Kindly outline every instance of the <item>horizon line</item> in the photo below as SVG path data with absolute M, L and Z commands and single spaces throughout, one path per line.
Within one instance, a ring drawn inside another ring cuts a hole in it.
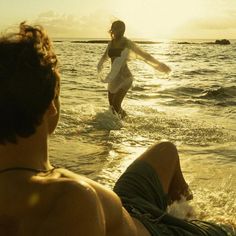
M 158 44 L 168 42 L 174 42 L 182 44 L 202 43 L 213 44 L 215 44 L 217 40 L 221 41 L 222 40 L 228 40 L 230 45 L 230 41 L 236 41 L 236 39 L 229 39 L 223 38 L 219 39 L 211 39 L 189 38 L 169 39 L 159 39 L 161 40 L 148 39 L 142 38 L 144 39 L 138 38 L 140 39 L 132 39 L 135 43 L 148 44 Z M 90 38 L 72 37 L 52 37 L 52 41 L 54 42 L 69 41 L 73 43 L 99 43 L 104 44 L 102 43 L 107 43 L 112 39 L 104 38 Z
M 156 39 L 149 37 L 151 38 L 134 37 L 128 37 L 129 39 L 134 40 L 142 40 L 149 41 L 166 40 L 214 40 L 221 39 L 219 40 L 225 39 L 232 40 L 236 40 L 236 38 L 219 37 L 215 38 L 184 38 L 186 37 L 180 38 L 164 38 Z M 107 37 L 87 37 L 69 36 L 51 36 L 52 39 L 73 39 L 90 40 L 108 40 L 110 41 L 111 39 Z

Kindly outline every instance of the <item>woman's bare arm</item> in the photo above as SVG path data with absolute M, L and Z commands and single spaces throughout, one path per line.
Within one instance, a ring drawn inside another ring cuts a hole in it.
M 153 66 L 153 67 L 161 72 L 168 73 L 171 71 L 170 67 L 169 67 L 165 64 L 159 61 L 150 54 L 143 50 L 139 47 L 133 42 L 130 40 L 128 40 L 128 47 L 136 54 Z
M 104 62 L 108 60 L 108 51 L 110 46 L 110 42 L 108 45 L 109 46 L 107 46 L 105 51 L 104 52 L 104 53 L 100 59 L 97 65 L 97 69 L 98 73 L 102 70 Z

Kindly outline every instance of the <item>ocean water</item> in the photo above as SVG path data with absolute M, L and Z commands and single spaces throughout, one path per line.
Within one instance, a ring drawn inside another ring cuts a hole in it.
M 188 44 L 180 44 L 175 41 L 164 42 L 157 44 L 140 44 L 140 46 L 158 59 L 168 64 L 172 69 L 172 73 L 167 76 L 157 72 L 151 67 L 142 61 L 130 61 L 129 66 L 135 79 L 134 83 L 123 102 L 123 106 L 129 115 L 125 120 L 121 120 L 109 111 L 107 98 L 106 85 L 97 79 L 96 66 L 107 44 L 95 43 L 81 43 L 65 40 L 54 42 L 54 47 L 59 57 L 61 77 L 61 118 L 56 132 L 50 139 L 50 157 L 53 163 L 89 177 L 111 188 L 116 180 L 129 164 L 149 146 L 154 143 L 166 140 L 172 141 L 178 147 L 183 173 L 194 194 L 194 199 L 186 207 L 183 203 L 183 209 L 175 207 L 172 213 L 180 216 L 187 207 L 194 208 L 193 217 L 229 224 L 236 226 L 236 101 L 236 41 L 232 40 L 230 45 L 221 45 L 207 44 L 200 41 Z M 110 65 L 108 61 L 106 65 L 107 72 Z

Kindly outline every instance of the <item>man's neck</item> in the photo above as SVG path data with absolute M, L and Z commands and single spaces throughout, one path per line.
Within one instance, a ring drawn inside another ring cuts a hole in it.
M 18 138 L 17 144 L 8 143 L 4 145 L 0 145 L 0 169 L 3 169 L 15 167 L 24 167 L 38 169 L 46 170 L 52 168 L 49 162 L 48 157 L 48 151 L 47 136 L 39 132 L 35 132 L 37 133 L 28 138 Z

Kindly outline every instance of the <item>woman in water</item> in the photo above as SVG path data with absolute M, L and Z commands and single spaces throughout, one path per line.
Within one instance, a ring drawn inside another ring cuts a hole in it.
M 127 65 L 127 60 L 129 59 L 129 55 L 130 51 L 131 51 L 141 58 L 146 62 L 151 65 L 156 69 L 161 72 L 168 73 L 171 71 L 169 67 L 156 59 L 148 53 L 141 49 L 133 42 L 125 37 L 124 38 L 125 26 L 124 22 L 118 20 L 113 22 L 110 29 L 111 41 L 109 42 L 107 47 L 97 66 L 98 72 L 99 74 L 103 67 L 103 63 L 110 57 L 112 65 L 110 73 L 106 77 L 103 81 L 104 82 L 108 83 L 108 96 L 109 104 L 111 108 L 114 113 L 118 113 L 122 118 L 126 115 L 125 111 L 121 107 L 122 102 L 126 94 L 131 86 L 133 81 L 133 77 Z

